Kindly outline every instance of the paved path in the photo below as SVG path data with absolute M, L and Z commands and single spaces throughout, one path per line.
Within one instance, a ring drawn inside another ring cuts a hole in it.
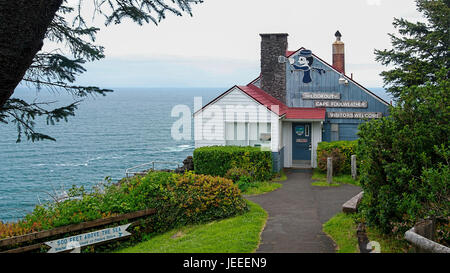
M 318 187 L 311 186 L 311 181 L 312 172 L 309 170 L 289 170 L 286 172 L 288 179 L 283 182 L 283 187 L 273 192 L 256 196 L 249 196 L 248 199 L 261 205 L 268 213 L 268 219 L 261 236 L 261 242 L 259 247 L 256 252 L 269 253 L 269 252 L 282 253 L 290 252 L 299 253 L 314 253 L 335 252 L 335 244 L 326 234 L 322 232 L 322 224 L 329 220 L 334 215 L 342 210 L 342 204 L 361 191 L 359 187 L 351 185 L 344 185 L 337 187 Z

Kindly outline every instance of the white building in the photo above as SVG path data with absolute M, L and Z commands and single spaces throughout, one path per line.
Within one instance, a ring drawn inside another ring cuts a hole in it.
M 259 146 L 272 152 L 275 172 L 284 167 L 317 167 L 316 149 L 320 141 L 349 140 L 356 139 L 357 127 L 366 118 L 377 118 L 388 114 L 388 103 L 345 75 L 344 58 L 344 45 L 340 40 L 341 35 L 337 31 L 336 40 L 333 44 L 333 66 L 314 55 L 310 50 L 302 48 L 296 51 L 287 51 L 287 34 L 261 34 L 261 76 L 245 86 L 234 86 L 201 108 L 194 113 L 194 125 L 195 147 L 223 145 Z

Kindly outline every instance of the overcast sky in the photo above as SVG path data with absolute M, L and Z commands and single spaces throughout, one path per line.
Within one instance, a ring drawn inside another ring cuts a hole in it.
M 356 80 L 367 87 L 382 87 L 382 80 L 379 74 L 384 68 L 375 61 L 373 51 L 391 47 L 387 33 L 395 32 L 392 23 L 394 17 L 402 17 L 413 21 L 422 20 L 413 0 L 312 0 L 308 1 L 292 0 L 205 0 L 205 3 L 193 6 L 193 18 L 187 15 L 180 17 L 170 15 L 157 26 L 150 24 L 142 27 L 130 22 L 102 28 L 98 36 L 97 43 L 105 46 L 107 58 L 87 65 L 88 71 L 79 78 L 78 84 L 99 85 L 103 87 L 230 87 L 235 84 L 246 84 L 259 74 L 260 46 L 260 33 L 288 32 L 289 50 L 295 50 L 303 46 L 311 50 L 321 58 L 331 63 L 331 44 L 335 40 L 334 33 L 339 30 L 345 45 L 346 70 L 347 74 L 353 73 Z

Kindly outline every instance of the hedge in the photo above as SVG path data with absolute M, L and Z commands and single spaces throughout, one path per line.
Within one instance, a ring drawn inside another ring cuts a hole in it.
M 273 174 L 272 171 L 272 153 L 269 151 L 263 151 L 259 148 L 255 147 L 227 146 L 208 146 L 195 149 L 193 155 L 195 172 L 199 174 L 205 174 L 224 177 L 228 170 L 234 167 L 248 169 L 246 170 L 253 174 L 251 176 L 253 180 L 262 181 L 270 180 Z
M 130 181 L 117 184 L 110 183 L 101 190 L 97 189 L 88 193 L 82 188 L 73 187 L 68 195 L 76 197 L 62 202 L 39 205 L 22 220 L 13 224 L 5 224 L 0 222 L 0 239 L 32 232 L 50 229 L 61 226 L 69 225 L 150 208 L 156 208 L 156 213 L 140 220 L 140 224 L 131 229 L 132 235 L 127 242 L 113 242 L 103 246 L 87 247 L 82 251 L 105 251 L 146 239 L 151 234 L 160 233 L 176 227 L 191 224 L 203 223 L 208 221 L 230 217 L 248 211 L 247 205 L 238 188 L 231 180 L 207 175 L 199 175 L 189 172 L 178 174 L 163 172 L 150 172 L 145 177 L 134 176 Z
M 323 142 L 319 142 L 317 150 L 317 160 L 318 166 L 325 166 L 325 168 L 318 168 L 326 172 L 326 154 L 332 154 L 335 149 L 338 149 L 342 157 L 342 162 L 340 162 L 341 167 L 340 172 L 346 174 L 351 174 L 351 155 L 355 155 L 357 151 L 356 152 L 358 141 L 356 140 L 352 141 L 345 141 Z M 324 160 L 325 160 L 325 164 L 319 164 Z

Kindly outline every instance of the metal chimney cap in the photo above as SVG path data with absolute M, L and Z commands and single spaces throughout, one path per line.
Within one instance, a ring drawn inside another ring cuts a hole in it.
M 262 37 L 272 36 L 281 37 L 287 36 L 290 34 L 286 33 L 260 33 L 259 35 Z

